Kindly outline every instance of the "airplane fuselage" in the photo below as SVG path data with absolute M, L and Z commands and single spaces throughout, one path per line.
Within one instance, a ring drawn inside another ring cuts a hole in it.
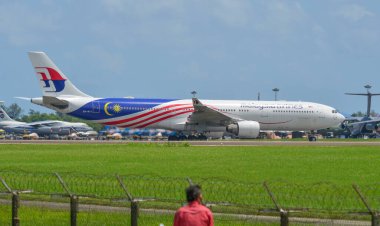
M 105 125 L 111 125 L 123 128 L 156 128 L 174 130 L 200 130 L 215 131 L 225 130 L 224 126 L 202 125 L 186 125 L 188 119 L 194 111 L 193 105 L 191 99 L 151 99 L 129 98 L 69 98 L 64 98 L 69 104 L 66 109 L 52 108 L 55 110 L 76 117 L 88 120 Z M 260 130 L 287 130 L 291 131 L 304 130 L 314 130 L 337 126 L 342 121 L 342 116 L 334 109 L 328 106 L 320 104 L 308 102 L 266 101 L 224 100 L 202 100 L 203 104 L 232 118 L 238 118 L 242 120 L 257 121 L 260 125 Z

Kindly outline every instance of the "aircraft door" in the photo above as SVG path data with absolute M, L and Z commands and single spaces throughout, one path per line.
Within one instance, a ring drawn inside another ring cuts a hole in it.
M 265 120 L 269 117 L 268 110 L 269 109 L 265 109 L 265 108 L 261 110 L 260 113 L 260 118 Z
M 99 101 L 93 101 L 92 104 L 92 113 L 100 113 L 100 105 Z

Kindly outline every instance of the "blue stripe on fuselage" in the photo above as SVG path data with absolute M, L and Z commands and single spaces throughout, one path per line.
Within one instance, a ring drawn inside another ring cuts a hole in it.
M 88 103 L 76 110 L 67 114 L 80 118 L 88 120 L 98 120 L 114 118 L 118 117 L 125 116 L 146 110 L 168 102 L 174 101 L 177 99 L 149 99 L 127 98 L 106 98 L 102 99 L 99 99 Z

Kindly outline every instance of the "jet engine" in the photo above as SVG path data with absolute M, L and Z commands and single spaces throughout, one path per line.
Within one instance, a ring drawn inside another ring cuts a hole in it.
M 226 127 L 226 131 L 235 135 L 239 137 L 240 138 L 254 138 L 258 137 L 260 130 L 260 126 L 258 122 L 256 121 L 240 121 L 229 125 Z

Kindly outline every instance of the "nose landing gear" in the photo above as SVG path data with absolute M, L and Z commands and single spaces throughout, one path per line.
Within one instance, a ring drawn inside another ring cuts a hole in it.
M 310 135 L 309 134 L 308 139 L 310 142 L 314 142 L 317 141 L 317 137 L 314 135 Z

